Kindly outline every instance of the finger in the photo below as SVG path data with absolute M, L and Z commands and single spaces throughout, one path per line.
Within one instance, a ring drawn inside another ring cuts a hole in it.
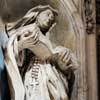
M 36 45 L 39 41 L 37 38 L 33 43 L 33 45 Z
M 39 41 L 39 39 L 37 37 L 35 40 L 31 39 L 28 40 L 27 43 L 30 47 L 31 46 L 36 45 Z
M 38 39 L 38 31 L 33 38 L 34 40 Z
M 67 50 L 62 60 L 65 62 L 70 56 L 70 52 L 68 51 Z
M 64 52 L 59 53 L 59 57 L 60 55 L 59 59 L 63 61 L 64 56 L 66 55 L 66 51 L 62 51 Z
M 66 65 L 69 65 L 71 62 L 71 56 L 69 54 L 69 57 L 64 61 Z
M 76 68 L 74 68 L 73 64 L 71 64 L 67 66 L 67 69 L 76 70 Z
M 37 41 L 39 41 L 39 38 L 37 33 L 36 36 L 34 38 L 34 42 Z

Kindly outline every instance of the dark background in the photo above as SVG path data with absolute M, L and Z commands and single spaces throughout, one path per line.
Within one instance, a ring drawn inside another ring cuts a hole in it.
M 0 13 L 4 21 L 10 22 L 8 21 L 14 21 L 22 16 L 31 8 L 36 5 L 37 5 L 37 2 L 34 2 L 39 0 L 0 0 Z

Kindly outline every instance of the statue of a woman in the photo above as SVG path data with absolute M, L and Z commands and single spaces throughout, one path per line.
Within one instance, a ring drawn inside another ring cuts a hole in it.
M 68 93 L 69 93 L 68 82 L 68 77 L 69 72 L 74 72 L 74 71 L 77 67 L 78 66 L 77 61 L 75 57 L 71 52 L 70 50 L 62 46 L 59 46 L 55 48 L 52 47 L 52 43 L 51 42 L 46 36 L 47 33 L 54 27 L 55 23 L 55 18 L 57 15 L 57 11 L 51 7 L 49 6 L 39 6 L 35 8 L 32 8 L 13 28 L 10 29 L 14 32 L 8 32 L 11 33 L 11 38 L 9 39 L 8 48 L 8 53 L 10 50 L 10 46 L 13 46 L 12 52 L 14 53 L 12 55 L 8 54 L 7 55 L 9 59 L 11 57 L 12 61 L 12 65 L 15 65 L 15 69 L 17 73 L 16 77 L 20 78 L 19 82 L 22 85 L 20 76 L 21 75 L 22 76 L 23 84 L 25 88 L 25 100 L 69 100 Z M 14 76 L 12 77 L 10 73 L 10 76 L 12 80 L 13 81 Z M 13 82 L 11 83 L 15 84 L 15 89 L 17 88 L 16 86 L 17 84 Z M 17 67 L 19 67 L 20 73 L 20 75 L 19 74 Z M 8 59 L 6 59 L 7 64 L 9 64 Z M 14 57 L 15 55 L 15 59 L 12 59 Z M 18 53 L 17 50 L 17 46 L 18 48 Z M 9 71 L 7 72 L 11 71 L 7 68 Z M 17 38 L 17 43 L 16 41 Z

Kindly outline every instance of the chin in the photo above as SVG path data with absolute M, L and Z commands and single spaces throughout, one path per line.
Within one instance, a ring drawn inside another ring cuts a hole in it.
M 50 26 L 46 24 L 42 24 L 41 27 L 41 29 L 48 29 L 49 27 Z
M 50 26 L 47 24 L 43 24 L 42 23 L 41 27 L 45 28 Z

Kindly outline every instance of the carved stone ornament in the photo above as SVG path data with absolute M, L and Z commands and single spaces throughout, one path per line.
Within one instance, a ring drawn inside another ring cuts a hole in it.
M 92 34 L 95 33 L 95 26 L 96 22 L 95 17 L 95 8 L 93 4 L 94 1 L 92 0 L 86 0 L 84 1 L 84 5 L 85 7 L 84 6 L 85 12 L 85 17 L 84 15 L 85 19 L 86 27 L 86 31 L 88 34 Z

